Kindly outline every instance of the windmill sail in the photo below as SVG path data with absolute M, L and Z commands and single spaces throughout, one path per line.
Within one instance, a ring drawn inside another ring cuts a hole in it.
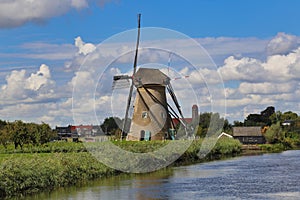
M 124 139 L 129 131 L 130 127 L 130 123 L 128 123 L 128 119 L 129 109 L 131 101 L 133 90 L 134 85 L 132 80 L 128 97 L 126 109 L 124 121 L 122 131 L 121 139 Z M 134 60 L 133 69 L 133 76 L 135 75 L 137 66 L 138 50 L 140 35 L 140 22 L 141 14 L 138 14 L 138 32 L 136 46 L 135 56 Z

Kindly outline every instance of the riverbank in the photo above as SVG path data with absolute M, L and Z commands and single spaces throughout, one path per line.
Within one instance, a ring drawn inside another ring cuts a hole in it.
M 103 177 L 114 176 L 122 172 L 110 168 L 101 163 L 90 154 L 82 143 L 72 143 L 58 142 L 56 143 L 49 143 L 42 146 L 27 146 L 22 149 L 14 150 L 12 145 L 5 149 L 1 147 L 0 152 L 0 198 L 15 196 L 25 195 L 46 190 L 49 191 L 57 188 L 76 184 Z M 201 145 L 202 141 L 194 141 L 185 153 L 178 159 L 170 166 L 196 163 L 208 160 L 219 159 L 226 156 L 235 156 L 241 153 L 241 146 L 239 142 L 235 140 L 225 138 L 218 141 L 212 150 L 204 159 L 200 160 L 197 154 Z M 113 142 L 124 150 L 139 153 L 150 152 L 160 148 L 173 141 L 153 141 L 149 142 Z
M 44 192 L 37 194 L 28 196 L 22 200 L 46 200 L 87 199 L 91 200 L 108 199 L 120 199 L 124 200 L 143 199 L 202 199 L 208 200 L 213 199 L 221 200 L 226 199 L 274 199 L 278 200 L 283 199 L 299 199 L 300 193 L 300 183 L 297 178 L 300 175 L 298 171 L 300 163 L 300 151 L 285 151 L 281 153 L 267 154 L 255 156 L 240 156 L 233 159 L 223 159 L 219 161 L 208 162 L 177 167 L 170 167 L 152 173 L 136 174 L 122 174 L 105 178 L 97 179 L 86 183 L 80 186 L 74 186 L 57 189 L 51 192 Z
M 82 184 L 90 180 L 117 175 L 123 172 L 110 168 L 101 163 L 87 151 L 86 147 L 81 143 L 72 143 L 59 142 L 55 143 L 49 143 L 39 147 L 31 146 L 26 147 L 22 150 L 15 150 L 11 147 L 4 149 L 0 149 L 0 198 L 15 196 L 20 196 L 45 191 L 50 191 L 60 187 Z M 168 167 L 186 165 L 242 155 L 243 151 L 243 146 L 236 140 L 228 138 L 221 138 L 207 155 L 203 158 L 199 159 L 198 154 L 202 141 L 193 141 L 189 148 L 173 163 Z M 164 146 L 173 141 L 145 141 L 141 142 L 114 142 L 114 144 L 125 150 L 137 153 L 151 152 Z
M 298 145 L 294 145 L 279 143 L 275 143 L 277 144 L 256 144 L 242 145 L 242 150 L 241 155 L 256 155 L 266 153 L 278 153 L 289 150 L 299 150 L 300 148 L 300 146 Z

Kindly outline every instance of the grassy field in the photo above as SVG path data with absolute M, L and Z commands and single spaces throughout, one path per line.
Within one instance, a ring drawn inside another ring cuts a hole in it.
M 87 152 L 81 152 L 79 153 L 40 153 L 30 154 L 26 153 L 22 154 L 13 154 L 1 155 L 0 176 L 0 196 L 11 196 L 19 194 L 23 194 L 36 192 L 47 189 L 48 190 L 52 190 L 53 188 L 76 184 L 76 183 L 100 177 L 105 176 L 109 176 L 117 173 L 116 171 L 107 167 L 95 159 Z
M 87 151 L 86 146 L 82 143 L 51 142 L 42 146 L 27 146 L 22 149 L 15 150 L 10 145 L 7 149 L 0 147 L 0 198 L 18 195 L 24 195 L 45 190 L 50 190 L 61 187 L 81 183 L 93 179 L 115 175 L 122 172 L 110 168 L 101 163 Z M 209 154 L 205 158 L 200 160 L 197 154 L 202 141 L 194 141 L 191 145 L 173 165 L 190 164 L 203 161 L 218 159 L 225 156 L 235 156 L 241 152 L 241 144 L 236 140 L 223 138 L 219 140 Z M 161 148 L 172 142 L 176 142 L 181 144 L 176 141 L 124 142 L 117 141 L 114 144 L 125 150 L 137 153 L 151 152 Z M 96 145 L 105 145 L 105 142 Z

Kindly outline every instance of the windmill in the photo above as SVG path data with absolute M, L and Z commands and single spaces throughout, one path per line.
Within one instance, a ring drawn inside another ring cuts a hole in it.
M 152 68 L 139 68 L 137 71 L 137 63 L 139 43 L 140 33 L 140 20 L 141 14 L 138 14 L 138 33 L 133 68 L 133 72 L 132 76 L 124 75 L 117 75 L 113 77 L 114 85 L 118 82 L 126 80 L 131 82 L 127 102 L 124 121 L 122 128 L 122 132 L 121 139 L 134 140 L 150 140 L 175 139 L 174 134 L 175 126 L 172 120 L 172 117 L 177 119 L 186 129 L 186 125 L 180 106 L 170 82 L 170 78 L 158 69 Z M 131 121 L 129 124 L 129 109 L 132 104 L 132 99 L 134 88 L 136 88 L 136 96 L 134 102 L 134 108 Z M 167 101 L 166 90 L 168 91 L 176 107 L 179 114 L 173 109 Z

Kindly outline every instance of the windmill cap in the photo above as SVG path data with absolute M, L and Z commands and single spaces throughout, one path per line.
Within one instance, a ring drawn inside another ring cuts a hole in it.
M 154 84 L 157 85 L 162 85 L 164 86 L 170 83 L 170 78 L 159 70 L 160 69 L 148 68 L 139 68 L 137 72 L 133 75 L 133 79 L 135 86 L 140 87 L 138 86 Z

